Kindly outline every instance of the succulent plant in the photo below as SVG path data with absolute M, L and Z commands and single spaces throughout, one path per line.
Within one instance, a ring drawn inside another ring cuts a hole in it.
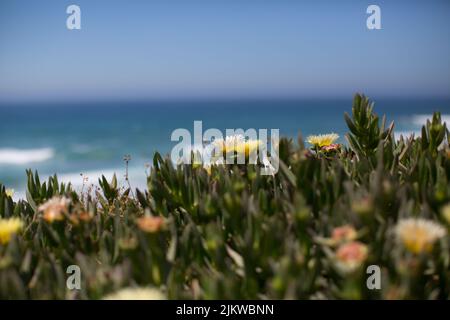
M 438 112 L 424 125 L 421 136 L 394 138 L 394 125 L 385 128 L 385 118 L 380 122 L 369 99 L 356 94 L 351 115 L 344 115 L 349 128 L 348 145 L 313 145 L 308 149 L 300 137 L 298 145 L 286 137 L 280 140 L 280 171 L 274 176 L 261 175 L 256 165 L 214 165 L 207 170 L 201 166 L 176 165 L 156 152 L 148 181 L 148 190 L 136 190 L 135 194 L 119 186 L 115 177 L 109 183 L 104 176 L 99 181 L 100 189 L 94 194 L 78 194 L 69 185 L 59 183 L 56 175 L 41 183 L 37 172 L 28 171 L 28 189 L 24 200 L 14 201 L 4 186 L 0 186 L 0 227 L 6 240 L 0 243 L 0 299 L 100 299 L 124 288 L 158 288 L 158 296 L 179 299 L 448 299 L 450 295 L 450 253 L 448 208 L 450 201 L 450 135 Z M 370 290 L 366 285 L 366 268 L 370 265 L 380 266 L 382 280 L 380 290 Z M 66 285 L 66 268 L 71 265 L 79 266 L 82 274 L 80 290 L 69 290 Z M 57 213 L 58 219 L 46 219 L 46 212 Z M 21 228 L 15 228 L 8 220 L 21 221 Z

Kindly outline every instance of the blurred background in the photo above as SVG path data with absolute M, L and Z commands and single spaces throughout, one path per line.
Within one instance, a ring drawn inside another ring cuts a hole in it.
M 374 100 L 377 113 L 395 121 L 397 134 L 417 132 L 433 111 L 441 111 L 446 121 L 450 122 L 450 1 L 375 1 L 381 8 L 381 30 L 367 30 L 367 8 L 373 1 L 317 1 L 181 0 L 124 1 L 2 0 L 0 4 L 0 183 L 16 190 L 16 197 L 23 196 L 26 182 L 25 168 L 37 169 L 43 178 L 54 173 L 80 187 L 83 180 L 81 173 L 93 183 L 102 172 L 109 177 L 115 172 L 122 179 L 125 172 L 124 155 L 131 154 L 130 175 L 132 187 L 145 186 L 146 163 L 150 163 L 154 152 L 168 153 L 176 143 L 170 141 L 171 132 L 179 127 L 193 130 L 193 120 L 202 120 L 204 129 L 249 128 L 279 128 L 281 135 L 292 136 L 336 132 L 343 138 L 346 131 L 343 112 L 350 112 L 354 92 L 363 92 Z M 66 7 L 76 3 L 81 9 L 81 30 L 68 30 Z

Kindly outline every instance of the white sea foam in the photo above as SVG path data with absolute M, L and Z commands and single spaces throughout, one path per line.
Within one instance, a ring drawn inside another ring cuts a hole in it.
M 116 174 L 116 177 L 120 186 L 125 186 L 126 182 L 125 177 L 125 168 L 119 168 L 112 170 L 96 170 L 84 172 L 78 172 L 58 174 L 58 181 L 66 183 L 71 183 L 73 187 L 77 188 L 81 188 L 85 184 L 86 186 L 94 184 L 96 187 L 98 184 L 98 180 L 103 176 L 110 182 L 114 174 Z M 146 178 L 145 171 L 144 167 L 130 167 L 128 174 L 129 180 L 133 188 L 137 188 L 144 189 L 146 186 Z M 87 177 L 87 181 L 82 180 Z
M 432 114 L 426 115 L 428 114 L 414 114 L 404 119 L 404 124 L 406 124 L 406 129 L 398 131 L 394 131 L 395 139 L 399 139 L 400 135 L 403 135 L 404 138 L 409 137 L 414 134 L 414 137 L 421 137 L 421 127 L 426 124 L 427 120 L 432 120 Z M 441 114 L 441 120 L 449 125 L 450 125 L 450 114 Z
M 419 114 L 411 116 L 411 122 L 414 126 L 418 126 L 421 127 L 421 126 L 426 124 L 427 119 L 432 119 L 432 115 L 422 115 Z M 441 117 L 442 121 L 447 123 L 447 125 L 450 125 L 450 114 L 442 114 Z
M 58 180 L 60 182 L 68 183 L 70 182 L 74 190 L 80 192 L 84 185 L 87 188 L 92 185 L 98 188 L 98 180 L 104 175 L 109 183 L 115 173 L 116 175 L 119 187 L 123 187 L 128 188 L 128 184 L 125 179 L 125 168 L 116 168 L 118 169 L 97 170 L 78 172 L 74 172 L 57 174 Z M 137 188 L 141 190 L 147 189 L 145 169 L 144 167 L 137 166 L 129 168 L 129 181 L 133 191 Z M 26 190 L 19 188 L 14 192 L 14 200 L 25 199 L 26 195 Z M 44 175 L 40 175 L 41 182 L 47 181 L 50 176 Z M 87 177 L 87 181 L 82 180 Z
M 115 170 L 107 170 L 103 171 L 91 171 L 74 173 L 66 173 L 57 175 L 60 182 L 69 183 L 69 182 L 74 186 L 78 187 L 83 185 L 83 178 L 88 178 L 87 184 L 96 184 L 103 174 L 107 180 L 110 181 L 115 173 L 116 173 L 118 180 L 120 177 L 120 173 Z
M 54 155 L 54 150 L 51 148 L 29 149 L 2 148 L 4 149 L 0 149 L 0 164 L 21 165 L 30 163 L 41 162 L 51 159 Z
M 409 130 L 406 130 L 402 131 L 394 131 L 394 137 L 396 140 L 400 139 L 401 134 L 404 138 L 409 138 L 412 134 L 416 138 L 421 136 L 421 132 L 417 130 L 413 130 L 407 131 Z

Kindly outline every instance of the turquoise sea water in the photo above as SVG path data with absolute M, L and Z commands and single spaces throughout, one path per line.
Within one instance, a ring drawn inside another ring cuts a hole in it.
M 193 121 L 198 120 L 203 121 L 203 129 L 216 128 L 225 133 L 225 129 L 247 128 L 264 129 L 279 129 L 282 136 L 296 137 L 300 131 L 304 137 L 310 134 L 337 132 L 341 137 L 341 142 L 345 142 L 344 136 L 347 130 L 343 116 L 344 111 L 351 112 L 351 100 L 318 100 L 212 101 L 142 102 L 87 103 L 73 104 L 62 103 L 40 104 L 0 104 L 0 182 L 10 188 L 14 188 L 18 196 L 23 195 L 26 181 L 25 168 L 37 169 L 43 178 L 56 172 L 64 181 L 70 180 L 76 185 L 82 185 L 81 173 L 88 177 L 90 182 L 95 182 L 101 173 L 111 176 L 115 171 L 119 178 L 123 178 L 125 171 L 123 156 L 127 154 L 131 155 L 130 176 L 133 187 L 142 187 L 145 183 L 145 164 L 150 163 L 154 152 L 168 153 L 176 143 L 170 140 L 172 131 L 178 128 L 185 128 L 193 132 Z M 419 132 L 421 126 L 433 111 L 440 111 L 450 124 L 450 100 L 439 99 L 420 100 L 394 99 L 377 101 L 374 109 L 379 115 L 386 114 L 388 121 L 395 121 L 397 133 Z

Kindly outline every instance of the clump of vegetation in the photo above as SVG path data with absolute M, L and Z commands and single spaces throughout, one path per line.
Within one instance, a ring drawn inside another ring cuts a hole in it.
M 170 160 L 155 154 L 146 191 L 119 188 L 115 176 L 111 182 L 100 178 L 98 191 L 78 195 L 70 186 L 59 183 L 56 175 L 42 184 L 37 173 L 28 171 L 28 188 L 26 199 L 15 202 L 4 186 L 0 186 L 0 299 L 100 299 L 106 297 L 192 299 L 450 299 L 449 237 L 450 215 L 450 135 L 438 112 L 423 126 L 421 136 L 394 138 L 393 124 L 385 128 L 385 120 L 380 122 L 369 99 L 356 94 L 351 115 L 344 115 L 349 128 L 348 145 L 336 144 L 334 134 L 309 137 L 310 146 L 306 147 L 300 138 L 297 144 L 287 138 L 280 141 L 280 171 L 274 176 L 261 175 L 256 165 L 216 165 L 206 168 L 188 165 L 174 166 Z M 71 290 L 66 286 L 67 266 L 78 265 L 81 271 L 80 290 Z M 368 289 L 366 268 L 371 265 L 379 266 L 381 271 L 381 289 Z

